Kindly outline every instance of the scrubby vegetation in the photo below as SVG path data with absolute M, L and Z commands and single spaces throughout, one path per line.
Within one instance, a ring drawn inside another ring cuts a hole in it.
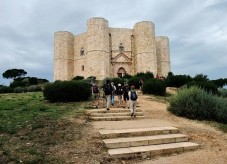
M 204 90 L 209 93 L 217 94 L 218 93 L 218 89 L 216 85 L 209 81 L 192 81 L 194 82 L 190 82 L 186 85 L 189 87 L 196 86 Z
M 186 117 L 191 119 L 206 120 L 211 120 L 226 124 L 227 122 L 227 103 L 226 99 L 216 96 L 201 89 L 197 87 L 193 86 L 194 87 L 186 88 L 179 90 L 177 94 L 173 96 L 170 100 L 170 105 L 168 109 L 173 113 L 179 116 L 181 116 Z
M 91 95 L 91 84 L 85 81 L 75 81 L 71 80 L 73 81 L 56 81 L 53 83 L 47 84 L 44 89 L 43 92 L 45 99 L 50 101 L 51 102 L 67 102 L 80 101 L 84 101 L 89 99 Z
M 163 80 L 155 79 L 152 79 L 145 81 L 143 86 L 142 89 L 143 93 L 146 94 L 152 94 L 161 96 L 165 95 L 166 91 L 166 85 L 164 81 Z

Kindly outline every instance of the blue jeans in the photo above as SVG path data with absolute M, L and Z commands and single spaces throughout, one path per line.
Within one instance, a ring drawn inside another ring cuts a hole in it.
M 113 106 L 114 103 L 114 95 L 111 95 L 111 102 Z

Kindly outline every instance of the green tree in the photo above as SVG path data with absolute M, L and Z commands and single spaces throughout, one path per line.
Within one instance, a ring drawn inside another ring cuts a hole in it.
M 200 74 L 196 74 L 196 75 L 193 79 L 193 80 L 198 82 L 198 81 L 202 82 L 207 81 L 209 81 L 208 77 L 206 76 L 208 75 Z
M 24 76 L 28 73 L 22 69 L 11 69 L 7 70 L 2 74 L 3 78 L 9 79 L 13 79 L 14 80 L 19 77 L 20 77 Z

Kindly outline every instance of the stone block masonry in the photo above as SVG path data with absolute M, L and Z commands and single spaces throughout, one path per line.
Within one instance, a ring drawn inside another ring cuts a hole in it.
M 102 80 L 107 77 L 121 77 L 127 74 L 133 75 L 140 72 L 152 72 L 154 76 L 158 75 L 167 76 L 168 72 L 170 72 L 170 60 L 169 39 L 165 36 L 155 36 L 155 25 L 149 21 L 144 21 L 136 23 L 132 29 L 120 28 L 110 28 L 106 19 L 98 17 L 94 17 L 87 21 L 87 31 L 81 34 L 75 35 L 70 32 L 62 31 L 55 32 L 54 39 L 54 80 L 70 80 L 76 76 L 82 76 L 86 78 L 90 76 L 95 76 L 97 80 Z

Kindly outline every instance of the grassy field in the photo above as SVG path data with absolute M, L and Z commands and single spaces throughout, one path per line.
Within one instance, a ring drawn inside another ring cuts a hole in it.
M 20 163 L 23 161 L 23 163 L 53 163 L 61 163 L 59 159 L 55 159 L 56 157 L 52 156 L 48 157 L 45 155 L 48 151 L 49 146 L 57 145 L 61 143 L 70 138 L 76 138 L 78 135 L 74 133 L 73 128 L 77 128 L 78 132 L 83 130 L 83 126 L 78 124 L 78 125 L 73 124 L 69 121 L 63 118 L 68 116 L 72 116 L 75 118 L 80 116 L 84 116 L 84 110 L 89 102 L 58 103 L 50 103 L 44 100 L 42 92 L 35 92 L 33 93 L 24 93 L 0 94 L 0 163 L 5 163 L 9 162 Z M 33 143 L 30 145 L 28 144 Z

